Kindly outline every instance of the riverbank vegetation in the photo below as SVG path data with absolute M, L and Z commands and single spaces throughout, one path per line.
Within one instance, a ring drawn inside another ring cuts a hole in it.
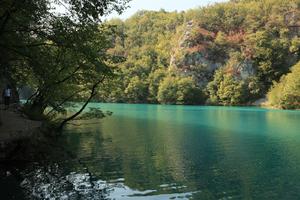
M 300 109 L 300 89 L 299 91 L 300 85 L 300 62 L 294 66 L 292 67 L 291 72 L 281 78 L 279 82 L 275 83 L 268 94 L 268 97 L 270 105 L 278 108 L 289 109 Z
M 103 80 L 113 74 L 111 68 L 115 63 L 120 62 L 120 58 L 111 54 L 107 53 L 107 49 L 112 47 L 109 36 L 112 35 L 113 29 L 108 25 L 102 23 L 102 18 L 110 13 L 114 11 L 121 13 L 126 6 L 127 0 L 109 0 L 105 1 L 91 0 L 72 0 L 54 1 L 50 0 L 28 1 L 5 0 L 0 2 L 0 34 L 1 38 L 0 45 L 0 79 L 5 79 L 16 88 L 26 85 L 35 90 L 26 103 L 23 110 L 31 119 L 40 120 L 52 120 L 54 119 L 59 128 L 63 127 L 67 122 L 79 116 L 86 106 L 99 91 L 99 87 Z M 66 112 L 66 108 L 72 106 L 71 102 L 77 101 L 85 102 L 78 111 L 68 116 L 57 118 Z

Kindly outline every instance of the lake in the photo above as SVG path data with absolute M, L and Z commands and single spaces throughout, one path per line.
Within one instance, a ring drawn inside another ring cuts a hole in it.
M 251 107 L 212 107 L 190 106 L 151 105 L 107 104 L 94 104 L 89 107 L 99 107 L 104 110 L 112 111 L 113 115 L 100 120 L 91 120 L 81 125 L 68 125 L 60 141 L 66 149 L 76 155 L 76 159 L 72 159 L 46 166 L 39 164 L 34 168 L 27 169 L 20 173 L 24 179 L 21 183 L 23 190 L 39 199 L 116 199 L 125 200 L 138 199 L 145 200 L 168 199 L 300 199 L 300 111 L 289 111 L 273 110 Z

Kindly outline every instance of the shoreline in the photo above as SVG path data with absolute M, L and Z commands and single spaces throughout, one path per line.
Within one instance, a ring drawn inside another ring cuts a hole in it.
M 34 121 L 29 119 L 21 113 L 18 109 L 19 108 L 17 104 L 15 104 L 8 110 L 0 109 L 0 119 L 2 123 L 0 126 L 0 163 L 13 162 L 28 162 L 45 161 L 51 160 L 52 157 L 55 157 L 63 159 L 67 157 L 72 157 L 71 153 L 66 151 L 63 146 L 58 143 L 58 138 L 60 138 L 50 134 L 43 130 L 43 126 L 44 126 L 42 121 Z
M 47 160 L 47 154 L 51 154 L 51 151 L 56 151 L 66 153 L 58 149 L 64 148 L 56 145 L 57 137 L 46 132 L 43 128 L 43 121 L 34 121 L 27 118 L 20 110 L 19 104 L 14 104 L 7 110 L 3 110 L 2 105 L 0 107 L 0 122 L 3 122 L 0 125 L 0 162 L 4 161 L 21 160 L 36 160 L 36 158 L 43 160 Z M 300 111 L 298 110 L 286 110 L 278 108 L 268 106 L 264 104 L 257 105 L 251 104 L 253 105 L 247 105 L 229 106 L 229 107 L 254 107 L 273 110 L 278 111 Z M 199 105 L 205 107 L 227 107 L 228 106 L 212 105 Z M 200 106 L 198 105 L 178 105 L 181 106 Z M 165 105 L 163 104 L 148 104 L 151 105 Z M 94 103 L 102 103 L 98 102 L 91 102 L 90 105 Z M 111 104 L 121 104 L 119 103 L 108 103 Z M 126 103 L 120 103 L 123 104 L 128 104 Z M 139 105 L 137 104 L 131 104 L 134 105 Z
M 9 109 L 5 110 L 1 107 L 0 114 L 0 118 L 1 122 L 0 129 L 0 160 L 4 160 L 11 156 L 15 152 L 19 145 L 22 141 L 31 140 L 32 137 L 39 132 L 42 122 L 38 121 L 34 121 L 30 120 L 23 115 L 18 109 L 19 108 L 17 104 L 13 104 Z

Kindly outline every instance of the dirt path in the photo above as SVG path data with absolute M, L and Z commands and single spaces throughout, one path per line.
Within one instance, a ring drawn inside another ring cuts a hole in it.
M 25 118 L 22 114 L 15 109 L 17 105 L 13 107 L 8 110 L 3 110 L 3 105 L 0 105 L 0 118 L 2 122 L 2 125 L 0 125 L 0 165 L 4 163 L 8 163 L 16 162 L 18 163 L 42 161 L 63 160 L 73 158 L 75 158 L 74 154 L 65 149 L 64 146 L 60 145 L 56 137 L 45 136 L 44 133 L 38 128 L 41 127 L 41 122 L 37 121 L 33 121 Z M 1 172 L 1 165 L 0 170 Z
M 27 119 L 17 112 L 12 108 L 8 110 L 3 110 L 3 105 L 1 105 L 0 108 L 0 117 L 2 124 L 1 126 L 0 124 L 0 141 L 1 143 L 5 142 L 9 142 L 25 138 L 30 137 L 36 128 L 38 128 L 41 124 L 42 123 L 38 121 L 34 121 Z

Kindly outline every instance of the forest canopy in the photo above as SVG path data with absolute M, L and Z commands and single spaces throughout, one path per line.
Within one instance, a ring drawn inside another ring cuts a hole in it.
M 118 64 L 116 69 L 118 76 L 112 83 L 107 81 L 107 90 L 103 90 L 98 97 L 99 100 L 107 102 L 151 103 L 174 104 L 202 104 L 227 105 L 241 105 L 250 104 L 266 96 L 274 82 L 278 82 L 282 76 L 290 72 L 291 67 L 299 61 L 300 48 L 300 1 L 270 0 L 257 1 L 253 0 L 232 1 L 220 3 L 205 7 L 189 10 L 185 12 L 147 11 L 140 11 L 125 21 L 118 19 L 110 20 L 106 23 L 116 27 L 115 35 L 112 39 L 114 44 L 113 48 L 109 49 L 110 53 L 126 58 L 125 62 Z M 298 86 L 294 90 L 300 90 Z

